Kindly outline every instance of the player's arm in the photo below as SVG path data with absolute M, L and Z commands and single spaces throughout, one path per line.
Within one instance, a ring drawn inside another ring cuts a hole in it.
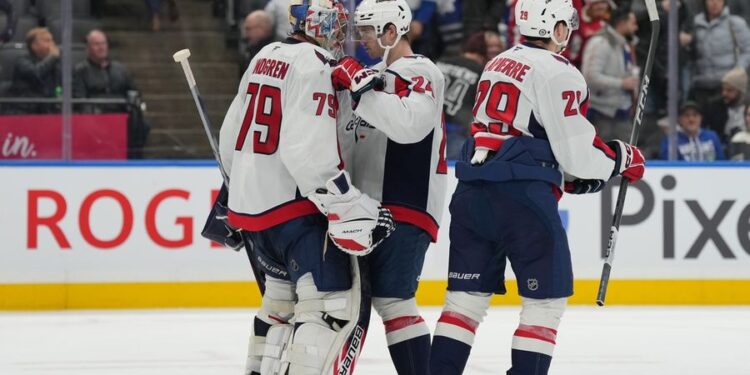
M 325 186 L 327 181 L 338 173 L 341 162 L 338 154 L 336 120 L 337 103 L 330 79 L 330 69 L 323 67 L 319 61 L 307 62 L 316 66 L 304 66 L 297 62 L 295 68 L 286 79 L 284 90 L 283 115 L 280 128 L 279 145 L 280 158 L 298 186 L 301 194 L 306 197 L 318 188 Z
M 435 83 L 427 72 L 400 72 L 404 76 L 396 76 L 396 94 L 374 90 L 380 77 L 377 71 L 363 67 L 356 59 L 349 57 L 341 59 L 332 74 L 332 79 L 337 88 L 346 88 L 352 91 L 352 96 L 356 104 L 355 112 L 366 121 L 387 135 L 393 141 L 404 144 L 415 143 L 424 139 L 435 126 L 433 119 L 436 111 L 441 111 L 433 87 Z M 437 87 L 443 87 L 441 82 Z
M 643 175 L 643 158 L 637 148 L 620 141 L 613 141 L 608 144 L 596 135 L 595 128 L 581 113 L 580 102 L 584 101 L 587 94 L 586 86 L 575 75 L 563 73 L 550 78 L 539 81 L 536 90 L 542 107 L 539 114 L 544 125 L 555 157 L 565 172 L 581 179 L 591 179 L 608 180 L 619 173 L 631 180 L 638 180 Z
M 439 106 L 433 90 L 433 84 L 428 76 L 414 76 L 395 79 L 404 79 L 403 88 L 395 94 L 372 90 L 363 93 L 355 112 L 365 120 L 387 135 L 389 139 L 402 144 L 416 143 L 425 138 L 435 127 L 434 119 L 435 113 L 442 110 Z

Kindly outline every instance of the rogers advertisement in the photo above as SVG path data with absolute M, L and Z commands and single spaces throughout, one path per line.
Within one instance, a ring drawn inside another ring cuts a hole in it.
M 0 199 L 0 233 L 3 239 L 0 254 L 0 284 L 19 283 L 151 282 L 164 281 L 238 281 L 251 279 L 245 254 L 212 245 L 199 235 L 220 180 L 218 170 L 206 162 L 187 166 L 130 164 L 67 166 L 16 166 L 7 163 L 0 167 L 0 180 L 4 182 Z M 750 199 L 745 183 L 750 180 L 750 167 L 707 166 L 676 168 L 656 166 L 649 168 L 645 180 L 629 190 L 617 246 L 614 277 L 623 279 L 750 279 Z M 600 194 L 582 196 L 565 196 L 560 203 L 560 212 L 567 229 L 577 279 L 598 279 L 601 269 L 604 239 L 608 234 L 610 219 L 605 213 L 613 209 L 616 192 L 611 187 Z M 429 251 L 422 280 L 445 280 L 447 267 L 449 214 L 446 209 L 437 243 Z

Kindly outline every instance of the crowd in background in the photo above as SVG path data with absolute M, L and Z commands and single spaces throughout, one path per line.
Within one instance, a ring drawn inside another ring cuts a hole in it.
M 659 40 L 639 144 L 649 158 L 668 158 L 666 134 L 670 131 L 667 115 L 668 13 L 677 11 L 679 23 L 679 112 L 676 156 L 680 160 L 703 161 L 730 159 L 750 159 L 748 143 L 747 71 L 750 66 L 750 2 L 746 0 L 677 0 L 677 9 L 670 9 L 670 0 L 656 0 L 662 21 Z M 415 51 L 436 61 L 446 77 L 445 109 L 447 125 L 449 158 L 456 158 L 464 139 L 470 135 L 471 111 L 477 81 L 485 64 L 505 49 L 523 42 L 515 27 L 514 12 L 515 0 L 407 0 L 412 9 L 413 19 L 408 36 Z M 572 36 L 564 56 L 582 72 L 589 86 L 587 116 L 604 139 L 629 138 L 641 70 L 645 63 L 651 33 L 649 20 L 643 0 L 572 0 L 580 15 L 580 27 Z M 3 61 L 2 71 L 12 70 L 12 75 L 0 73 L 9 80 L 0 83 L 0 95 L 8 97 L 60 97 L 60 51 L 55 41 L 57 23 L 45 9 L 58 0 L 0 0 L 0 12 L 5 13 L 5 23 L 0 25 L 0 41 L 24 41 L 26 50 L 11 63 Z M 74 59 L 74 98 L 132 98 L 137 90 L 126 67 L 108 58 L 107 35 L 95 26 L 77 31 L 85 42 L 80 49 L 81 55 Z M 231 4 L 240 37 L 240 75 L 255 54 L 265 45 L 285 38 L 290 32 L 287 13 L 289 0 L 208 0 L 222 13 Z M 58 104 L 28 104 L 2 105 L 2 113 L 42 113 L 59 111 Z M 151 14 L 153 31 L 160 30 L 161 0 L 144 0 Z M 79 111 L 99 113 L 123 110 L 115 106 L 76 106 Z M 165 0 L 170 20 L 179 17 L 175 0 Z M 376 63 L 355 45 L 357 58 L 369 64 Z M 37 21 L 30 27 L 23 20 L 36 8 Z M 73 5 L 85 3 L 89 13 L 96 1 L 76 0 Z M 84 27 L 97 25 L 76 20 L 75 24 Z M 145 134 L 140 134 L 137 142 L 145 142 Z M 362 0 L 352 0 L 355 6 Z
M 61 98 L 62 92 L 61 50 L 57 43 L 61 35 L 60 0 L 0 0 L 0 10 L 5 13 L 5 31 L 0 34 L 0 42 L 5 43 L 0 50 L 3 64 L 0 68 L 4 81 L 0 80 L 0 96 L 11 98 L 29 98 L 27 103 L 4 103 L 0 105 L 0 114 L 12 115 L 60 113 L 61 103 L 40 102 L 33 99 Z M 121 63 L 110 58 L 108 38 L 94 18 L 96 0 L 74 0 L 73 5 L 73 45 L 71 49 L 73 64 L 73 98 L 92 99 L 120 99 L 111 103 L 89 103 L 77 104 L 74 108 L 76 113 L 98 114 L 107 113 L 128 113 L 128 158 L 139 158 L 149 130 L 149 124 L 144 120 L 140 104 L 140 94 L 128 69 Z M 146 3 L 153 11 L 159 1 L 150 0 Z

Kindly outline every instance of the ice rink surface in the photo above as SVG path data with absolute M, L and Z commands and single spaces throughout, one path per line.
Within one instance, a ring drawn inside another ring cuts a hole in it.
M 244 367 L 247 340 L 253 310 L 149 310 L 0 313 L 0 374 L 5 375 L 173 375 L 241 374 Z M 750 307 L 570 307 L 559 329 L 558 345 L 550 374 L 563 375 L 672 375 L 750 375 Z M 466 374 L 504 374 L 509 366 L 511 336 L 517 324 L 518 307 L 493 308 L 480 327 Z M 395 374 L 388 355 L 382 324 L 374 313 L 363 354 L 357 367 L 357 374 Z M 432 330 L 440 312 L 439 308 L 422 308 L 424 317 Z

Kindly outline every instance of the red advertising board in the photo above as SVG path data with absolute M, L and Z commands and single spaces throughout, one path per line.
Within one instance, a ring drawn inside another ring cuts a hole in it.
M 15 115 L 13 116 L 0 116 L 0 159 L 61 159 L 63 143 L 62 116 L 58 115 Z M 125 159 L 127 155 L 127 114 L 103 114 L 97 115 L 77 114 L 72 116 L 72 159 L 80 160 L 93 159 Z

